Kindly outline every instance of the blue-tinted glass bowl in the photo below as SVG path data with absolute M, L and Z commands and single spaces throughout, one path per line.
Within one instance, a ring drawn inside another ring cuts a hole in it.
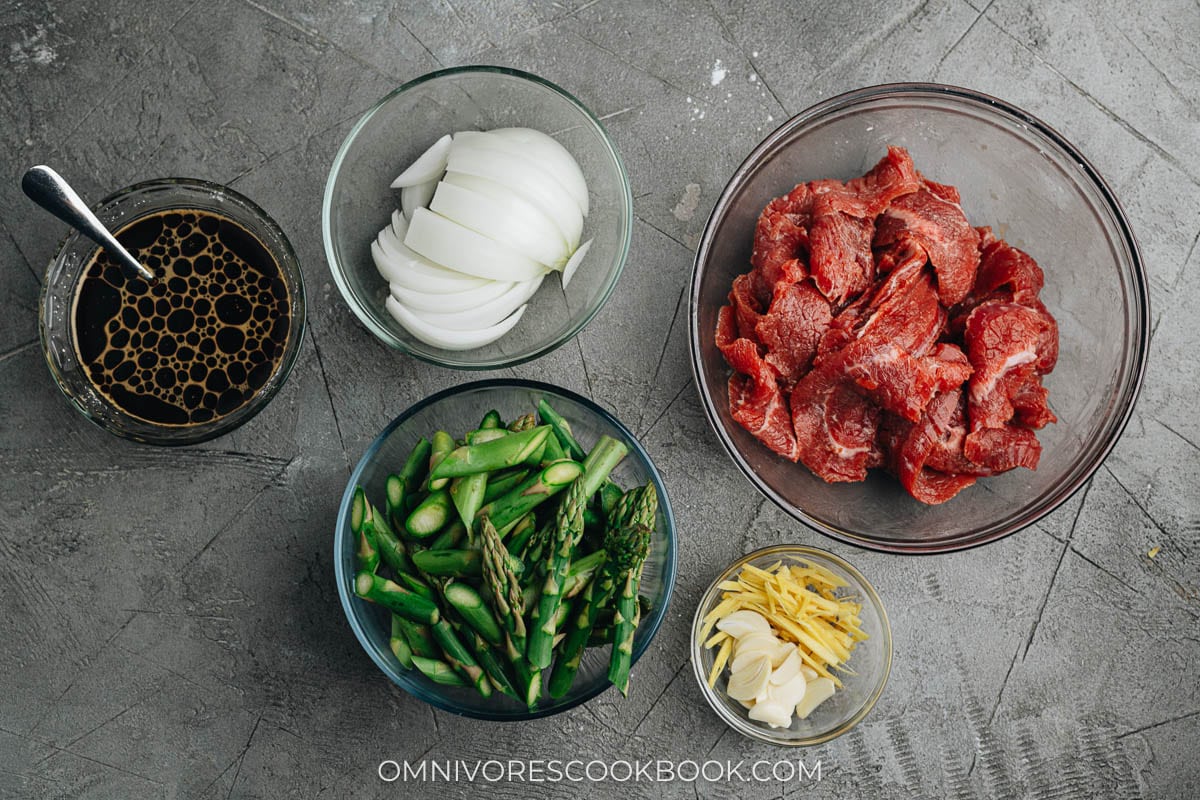
M 642 577 L 640 594 L 651 600 L 651 610 L 643 616 L 634 639 L 632 682 L 637 680 L 636 664 L 665 618 L 675 578 L 676 550 L 674 518 L 664 482 L 644 449 L 621 422 L 591 401 L 565 389 L 538 382 L 515 380 L 485 380 L 447 389 L 417 403 L 392 421 L 368 448 L 351 475 L 339 509 L 334 538 L 334 564 L 338 593 L 350 626 L 366 652 L 387 677 L 414 696 L 444 710 L 475 718 L 506 721 L 534 719 L 562 712 L 595 697 L 609 686 L 606 676 L 611 647 L 587 648 L 574 683 L 565 695 L 555 700 L 544 693 L 542 702 L 534 710 L 498 693 L 485 700 L 472 688 L 450 687 L 435 684 L 417 671 L 402 669 L 389 649 L 390 617 L 387 611 L 354 595 L 355 543 L 348 523 L 354 487 L 362 484 L 373 504 L 382 507 L 386 475 L 399 469 L 418 439 L 440 429 L 458 435 L 479 421 L 489 409 L 497 409 L 506 421 L 533 410 L 542 396 L 570 422 L 576 437 L 586 450 L 604 433 L 628 444 L 629 452 L 611 477 L 626 489 L 652 481 L 659 495 L 658 521 Z

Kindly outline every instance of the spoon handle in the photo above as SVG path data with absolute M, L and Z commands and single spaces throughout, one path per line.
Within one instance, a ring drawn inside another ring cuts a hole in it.
M 127 249 L 119 243 L 85 204 L 79 196 L 60 175 L 48 166 L 40 165 L 29 169 L 22 178 L 22 189 L 29 198 L 61 220 L 82 233 L 105 249 L 129 271 L 131 276 L 137 275 L 151 283 L 155 280 L 154 274 L 129 253 Z

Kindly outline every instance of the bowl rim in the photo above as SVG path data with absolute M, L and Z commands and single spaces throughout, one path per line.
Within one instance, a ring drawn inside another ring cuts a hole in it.
M 969 549 L 995 541 L 1036 523 L 1075 495 L 1088 482 L 1114 448 L 1129 423 L 1142 388 L 1149 356 L 1150 336 L 1150 310 L 1149 283 L 1141 251 L 1124 210 L 1112 189 L 1088 159 L 1053 127 L 1023 109 L 991 95 L 965 87 L 929 82 L 899 82 L 874 85 L 845 92 L 818 102 L 788 119 L 760 142 L 738 166 L 721 193 L 705 225 L 693 263 L 689 296 L 689 350 L 693 379 L 707 418 L 726 452 L 751 484 L 791 517 L 824 536 L 862 548 L 902 555 L 928 555 Z M 760 480 L 723 426 L 712 399 L 704 389 L 698 318 L 701 266 L 712 248 L 717 221 L 726 217 L 734 191 L 755 168 L 761 158 L 797 129 L 830 113 L 873 100 L 905 95 L 947 97 L 1010 117 L 1046 138 L 1080 169 L 1100 197 L 1102 207 L 1107 210 L 1128 253 L 1138 333 L 1137 341 L 1131 343 L 1134 357 L 1132 382 L 1117 400 L 1124 404 L 1108 438 L 1092 459 L 1071 481 L 1045 504 L 1004 525 L 994 525 L 981 532 L 933 542 L 878 539 L 848 531 L 821 520 L 789 502 Z
M 894 653 L 891 625 L 886 609 L 873 584 L 855 567 L 843 558 L 829 551 L 811 546 L 795 544 L 781 544 L 760 548 L 736 559 L 717 575 L 701 596 L 694 615 L 690 634 L 689 655 L 693 665 L 693 673 L 708 704 L 729 727 L 749 738 L 784 747 L 801 747 L 821 744 L 845 734 L 863 720 L 875 706 L 889 680 Z M 858 710 L 840 725 L 818 734 L 798 739 L 782 739 L 772 734 L 771 729 L 748 723 L 730 712 L 717 698 L 715 690 L 709 687 L 702 663 L 702 646 L 698 634 L 702 626 L 707 606 L 719 593 L 718 586 L 752 560 L 775 555 L 785 556 L 799 556 L 832 563 L 849 573 L 879 616 L 885 657 L 882 672 L 875 686 Z
M 564 397 L 587 408 L 617 429 L 633 452 L 643 461 L 659 495 L 659 508 L 665 523 L 666 555 L 663 565 L 663 601 L 639 627 L 647 626 L 648 634 L 634 647 L 630 666 L 636 664 L 658 632 L 665 619 L 673 595 L 676 578 L 678 553 L 675 518 L 664 480 L 644 447 L 626 426 L 610 412 L 591 400 L 568 389 L 544 382 L 522 379 L 486 379 L 461 384 L 441 390 L 418 401 L 396 416 L 369 445 L 351 472 L 334 521 L 333 552 L 335 580 L 344 615 L 360 645 L 385 677 L 413 697 L 448 712 L 465 717 L 500 722 L 517 722 L 552 716 L 584 704 L 611 687 L 610 683 L 602 681 L 569 702 L 522 712 L 498 713 L 483 709 L 466 709 L 452 705 L 436 690 L 420 692 L 396 679 L 394 668 L 369 644 L 362 624 L 351 608 L 350 579 L 343 564 L 344 531 L 354 493 L 363 472 L 391 434 L 416 414 L 447 398 L 471 391 L 494 389 L 525 389 Z
M 291 301 L 291 324 L 285 344 L 283 357 L 268 389 L 252 399 L 241 416 L 233 419 L 234 412 L 207 425 L 196 426 L 192 435 L 172 437 L 122 429 L 92 415 L 76 396 L 67 389 L 62 376 L 50 354 L 51 345 L 46 324 L 46 307 L 50 285 L 44 277 L 39 290 L 38 309 L 38 332 L 43 358 L 60 393 L 90 422 L 102 430 L 127 441 L 162 447 L 184 447 L 208 442 L 242 427 L 265 409 L 288 381 L 298 361 L 307 329 L 308 300 L 302 265 L 290 240 L 277 221 L 255 202 L 231 186 L 204 179 L 174 176 L 144 180 L 116 190 L 89 207 L 98 218 L 112 205 L 131 195 L 175 189 L 204 192 L 213 197 L 230 200 L 244 209 L 277 240 L 278 249 L 262 243 L 280 262 L 280 269 L 289 273 L 295 282 L 295 291 Z M 47 273 L 55 267 L 71 244 L 85 237 L 78 230 L 69 230 L 60 241 L 46 267 Z M 169 204 L 161 208 L 139 209 L 114 228 L 119 230 L 150 214 L 157 213 L 173 206 Z M 188 199 L 174 206 L 186 209 Z
M 628 171 L 610 134 L 600 119 L 575 96 L 551 81 L 523 70 L 495 65 L 475 64 L 440 69 L 423 74 L 390 91 L 361 114 L 344 139 L 333 159 L 325 184 L 321 208 L 321 232 L 327 265 L 344 300 L 355 316 L 375 337 L 388 346 L 427 363 L 438 366 L 466 371 L 492 370 L 516 366 L 534 360 L 555 350 L 578 335 L 608 302 L 624 270 L 631 246 L 634 217 L 631 185 Z M 449 355 L 437 356 L 418 351 L 376 323 L 361 306 L 347 280 L 335 251 L 332 228 L 333 197 L 335 184 L 349 151 L 361 132 L 380 109 L 400 94 L 434 80 L 466 74 L 486 74 L 501 75 L 539 85 L 564 99 L 584 116 L 596 130 L 620 178 L 619 214 L 626 222 L 622 227 L 614 268 L 598 300 L 561 335 L 526 353 L 480 361 L 469 361 L 454 358 L 455 351 L 441 351 Z

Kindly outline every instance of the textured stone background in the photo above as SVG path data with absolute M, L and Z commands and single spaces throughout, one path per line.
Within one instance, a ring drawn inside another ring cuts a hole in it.
M 696 600 L 718 567 L 747 549 L 784 539 L 832 547 L 875 579 L 893 617 L 896 659 L 890 686 L 871 717 L 848 736 L 802 755 L 823 762 L 822 783 L 556 786 L 554 796 L 713 797 L 1195 797 L 1200 795 L 1200 561 L 1200 418 L 1196 413 L 1200 204 L 1200 12 L 1194 2 L 963 0 L 880 2 L 433 2 L 267 0 L 0 2 L 0 506 L 0 797 L 469 797 L 469 785 L 381 785 L 374 773 L 381 758 L 774 758 L 790 754 L 751 744 L 728 731 L 704 705 L 687 663 L 687 626 Z M 1083 491 L 1041 524 L 983 549 L 941 557 L 896 559 L 830 544 L 761 500 L 721 451 L 700 410 L 687 365 L 683 288 L 703 222 L 731 170 L 766 132 L 813 102 L 852 87 L 899 79 L 950 81 L 996 94 L 1030 110 L 1073 138 L 1109 180 L 1131 216 L 1151 275 L 1155 333 L 1148 377 L 1135 417 L 1119 446 Z M 637 215 L 630 265 L 609 305 L 576 341 L 512 374 L 553 380 L 595 398 L 632 425 L 662 468 L 680 518 L 680 581 L 669 618 L 636 672 L 627 702 L 610 692 L 569 714 L 521 726 L 485 724 L 434 711 L 387 683 L 361 651 L 344 622 L 333 587 L 330 543 L 335 507 L 351 464 L 389 418 L 425 394 L 469 378 L 389 352 L 356 323 L 330 282 L 319 241 L 319 201 L 328 164 L 352 121 L 385 91 L 433 67 L 479 62 L 514 65 L 566 86 L 604 119 L 630 167 Z M 42 362 L 35 326 L 39 280 L 64 228 L 23 200 L 17 185 L 25 166 L 53 163 L 89 198 L 152 176 L 189 175 L 231 184 L 267 208 L 299 250 L 310 292 L 309 336 L 290 383 L 264 413 L 236 433 L 198 448 L 170 452 L 123 443 L 94 428 L 59 397 Z M 530 796 L 536 786 L 496 786 L 502 796 Z

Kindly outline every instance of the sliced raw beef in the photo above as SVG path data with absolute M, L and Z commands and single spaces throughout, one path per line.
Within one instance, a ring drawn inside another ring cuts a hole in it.
M 974 284 L 980 260 L 978 235 L 967 220 L 959 203 L 942 198 L 925 187 L 917 191 L 895 199 L 878 221 L 875 242 L 876 247 L 891 245 L 908 238 L 923 248 L 936 271 L 939 300 L 947 307 L 961 302 L 970 292 Z
M 809 368 L 818 346 L 832 319 L 830 305 L 809 280 L 798 284 L 781 282 L 776 285 L 773 299 L 767 313 L 759 319 L 756 329 L 757 338 L 767 349 L 765 360 L 778 370 L 784 383 L 790 387 Z
M 874 228 L 871 220 L 849 215 L 835 209 L 831 198 L 839 196 L 838 191 L 816 196 L 813 206 L 813 217 L 810 232 L 810 269 L 816 286 L 833 305 L 841 306 L 847 299 L 861 294 L 870 286 L 874 276 L 874 264 L 871 251 L 871 242 Z
M 793 389 L 790 399 L 798 459 L 826 482 L 847 482 L 864 480 L 867 469 L 878 461 L 879 455 L 876 439 L 881 413 L 878 408 L 852 389 L 835 365 L 812 369 Z
M 721 350 L 730 364 L 738 373 L 729 381 L 729 405 L 732 418 L 773 451 L 791 460 L 796 461 L 796 442 L 791 423 L 790 412 L 778 384 L 775 370 L 762 359 L 754 342 L 741 337 Z
M 794 282 L 805 278 L 806 271 L 803 265 L 808 253 L 811 203 L 810 191 L 806 185 L 802 184 L 797 186 L 788 194 L 775 199 L 764 210 L 757 222 L 751 260 L 755 274 L 765 289 L 767 302 L 774 285 L 787 271 Z
M 924 417 L 910 428 L 892 448 L 893 466 L 902 484 L 915 499 L 928 504 L 938 504 L 946 501 L 975 482 L 975 476 L 939 472 L 926 466 L 932 453 L 954 438 L 961 429 L 960 393 L 956 390 L 938 396 L 930 405 Z
M 994 474 L 1018 467 L 1025 467 L 1031 470 L 1036 470 L 1040 457 L 1041 447 L 1035 433 L 1027 428 L 1010 425 L 997 428 L 990 428 L 972 432 L 964 438 L 963 453 L 969 460 Z
M 1032 258 L 998 238 L 990 227 L 972 228 L 963 213 L 959 191 L 918 174 L 905 150 L 894 147 L 867 175 L 844 182 L 830 179 L 806 182 L 768 204 L 756 223 L 750 272 L 737 277 L 717 320 L 716 344 L 734 372 L 728 383 L 731 416 L 775 453 L 801 462 L 827 482 L 863 480 L 869 468 L 884 467 L 895 473 L 913 497 L 924 503 L 943 503 L 979 478 L 1019 467 L 1036 468 L 1041 453 L 1035 431 L 1056 420 L 1042 379 L 1058 362 L 1058 326 L 1039 298 L 1044 273 Z

